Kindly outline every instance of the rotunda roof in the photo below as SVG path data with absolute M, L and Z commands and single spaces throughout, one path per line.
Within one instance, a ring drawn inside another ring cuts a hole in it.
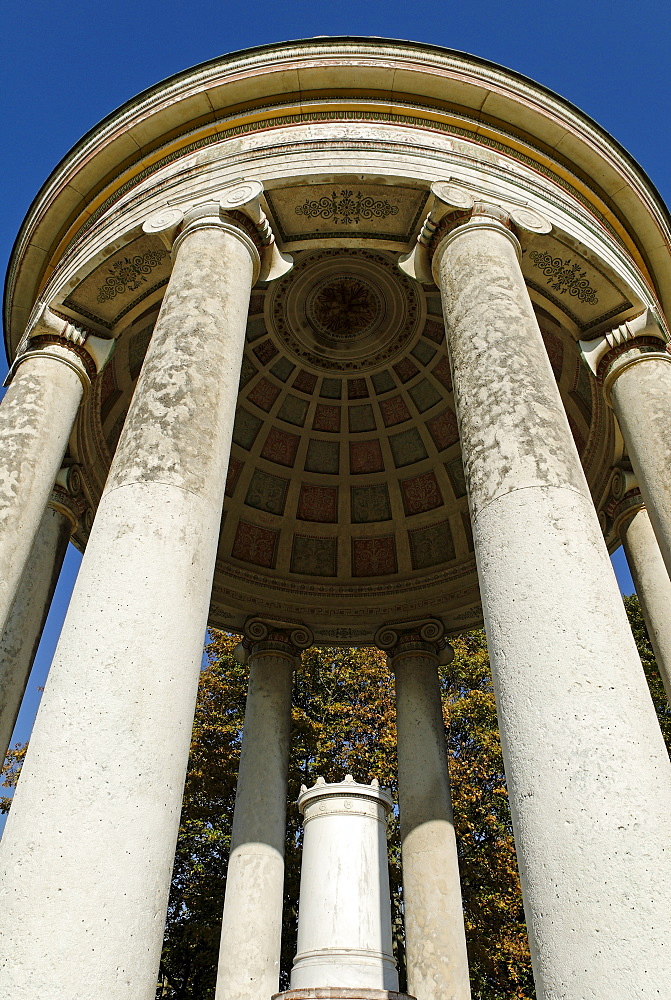
M 237 630 L 253 614 L 309 623 L 318 642 L 367 643 L 381 623 L 437 614 L 452 633 L 481 623 L 481 609 L 440 298 L 437 288 L 412 281 L 397 268 L 398 255 L 411 249 L 426 215 L 430 183 L 446 178 L 504 206 L 518 220 L 524 273 L 579 453 L 610 544 L 615 542 L 606 511 L 614 462 L 623 455 L 617 427 L 579 356 L 577 345 L 648 307 L 664 323 L 660 304 L 671 300 L 671 228 L 667 211 L 644 173 L 615 141 L 575 107 L 526 78 L 469 55 L 420 44 L 379 39 L 319 38 L 237 52 L 174 76 L 125 104 L 84 137 L 53 173 L 32 205 L 15 245 L 5 287 L 6 338 L 10 357 L 17 351 L 30 316 L 42 303 L 100 336 L 117 340 L 116 352 L 82 407 L 66 461 L 77 466 L 87 514 L 74 540 L 84 547 L 171 271 L 170 254 L 157 235 L 142 230 L 143 221 L 155 210 L 190 205 L 243 178 L 259 178 L 265 187 L 262 203 L 281 249 L 295 258 L 291 273 L 253 289 L 211 609 L 211 624 Z
M 584 192 L 600 211 L 605 210 L 640 260 L 666 311 L 671 311 L 671 220 L 667 209 L 646 173 L 614 138 L 571 103 L 525 76 L 475 56 L 424 43 L 365 37 L 323 37 L 265 45 L 222 56 L 172 76 L 131 99 L 89 131 L 60 162 L 37 195 L 25 219 L 12 252 L 5 285 L 4 315 L 7 350 L 12 358 L 34 302 L 72 239 L 123 188 L 157 167 L 163 158 L 177 155 L 202 140 L 210 141 L 257 127 L 277 127 L 281 116 L 309 115 L 318 120 L 325 100 L 374 114 L 383 110 L 400 122 L 404 118 L 441 128 L 530 159 L 541 171 L 548 162 Z

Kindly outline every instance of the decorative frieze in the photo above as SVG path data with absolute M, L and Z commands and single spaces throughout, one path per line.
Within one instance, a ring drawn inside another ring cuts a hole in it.
M 539 268 L 548 279 L 547 284 L 564 296 L 567 292 L 571 297 L 576 297 L 582 302 L 590 304 L 597 304 L 598 300 L 595 289 L 589 284 L 586 271 L 582 269 L 580 264 L 572 261 L 571 258 L 564 260 L 560 257 L 554 257 L 546 251 L 530 251 L 529 256 L 535 267 Z
M 385 219 L 391 216 L 398 215 L 399 210 L 398 206 L 393 205 L 387 200 L 364 195 L 359 190 L 356 195 L 352 190 L 343 189 L 338 192 L 334 191 L 330 197 L 326 196 L 316 199 L 307 198 L 303 204 L 295 206 L 295 214 L 310 219 L 318 219 L 331 220 L 337 225 L 357 225 L 362 221 L 369 221 L 375 219 Z
M 135 290 L 147 283 L 147 275 L 151 273 L 152 269 L 156 268 L 167 255 L 167 251 L 160 248 L 156 248 L 141 255 L 125 256 L 114 261 L 108 271 L 108 275 L 104 283 L 100 288 L 96 300 L 101 303 L 120 295 L 130 290 Z

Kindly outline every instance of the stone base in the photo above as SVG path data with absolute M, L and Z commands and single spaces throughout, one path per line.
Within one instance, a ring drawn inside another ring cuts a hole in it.
M 417 1000 L 409 995 L 391 991 L 350 987 L 321 987 L 290 990 L 272 995 L 272 1000 Z

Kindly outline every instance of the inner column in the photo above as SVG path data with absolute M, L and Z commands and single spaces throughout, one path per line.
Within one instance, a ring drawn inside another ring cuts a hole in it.
M 216 991 L 217 1000 L 268 1000 L 279 988 L 284 875 L 284 855 L 293 676 L 301 651 L 312 644 L 312 635 L 306 627 L 294 625 L 282 628 L 280 623 L 254 619 L 246 623 L 245 632 L 250 671 L 227 876 Z
M 77 526 L 82 509 L 66 486 L 71 469 L 62 469 L 42 520 L 22 576 L 10 617 L 0 640 L 0 760 L 5 757 L 16 722 L 65 556 L 70 538 Z
M 447 752 L 438 673 L 438 663 L 449 663 L 455 654 L 443 638 L 444 630 L 441 621 L 429 619 L 385 626 L 376 634 L 376 644 L 388 652 L 395 679 L 398 755 L 398 781 L 403 880 L 405 942 L 408 992 L 419 1000 L 469 1000 L 471 994 L 457 851 L 447 760 Z

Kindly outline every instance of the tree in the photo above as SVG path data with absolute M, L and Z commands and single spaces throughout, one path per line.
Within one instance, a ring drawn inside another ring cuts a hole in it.
M 9 748 L 2 770 L 2 787 L 6 788 L 13 791 L 18 781 L 28 745 L 27 743 L 19 743 L 14 746 Z M 0 814 L 8 814 L 12 800 L 12 795 L 0 796 Z
M 456 661 L 441 671 L 445 718 L 450 727 L 449 751 L 474 999 L 532 998 L 534 996 L 484 633 L 476 632 L 455 639 Z M 226 857 L 241 736 L 246 671 L 231 658 L 235 640 L 217 634 L 208 648 L 209 663 L 201 682 L 168 917 L 159 996 L 179 1000 L 213 997 L 218 933 L 225 885 Z M 294 679 L 292 745 L 289 781 L 282 967 L 282 985 L 286 988 L 296 945 L 297 909 L 300 870 L 301 822 L 295 803 L 301 784 L 312 785 L 319 775 L 336 782 L 351 772 L 362 783 L 376 778 L 396 795 L 396 751 L 393 682 L 384 654 L 372 649 L 312 649 L 305 653 Z M 390 825 L 389 849 L 395 950 L 404 987 L 400 842 L 396 815 Z
M 671 711 L 657 665 L 643 617 L 639 601 L 636 595 L 624 596 L 624 603 L 641 660 L 667 749 L 671 755 Z
M 473 1000 L 534 1000 L 534 993 L 491 680 L 484 633 L 476 630 L 454 639 L 455 662 L 440 669 L 445 723 L 448 727 L 448 757 L 458 843 Z M 157 996 L 167 1000 L 211 1000 L 213 995 L 248 672 L 231 656 L 238 639 L 215 632 L 207 648 L 208 666 L 202 671 L 177 845 Z M 295 949 L 302 823 L 295 804 L 302 783 L 310 786 L 320 774 L 328 781 L 341 780 L 347 772 L 367 783 L 375 777 L 396 795 L 396 758 L 393 683 L 384 654 L 369 649 L 312 649 L 305 653 L 294 678 L 292 748 L 289 782 L 282 968 L 282 985 L 285 989 Z M 636 596 L 624 600 L 666 743 L 671 749 L 671 716 Z M 394 815 L 389 831 L 390 877 L 396 955 L 403 983 L 402 891 L 398 824 Z M 26 747 L 13 747 L 3 769 L 4 787 L 11 790 L 17 782 Z M 8 812 L 12 797 L 0 798 L 0 811 Z

